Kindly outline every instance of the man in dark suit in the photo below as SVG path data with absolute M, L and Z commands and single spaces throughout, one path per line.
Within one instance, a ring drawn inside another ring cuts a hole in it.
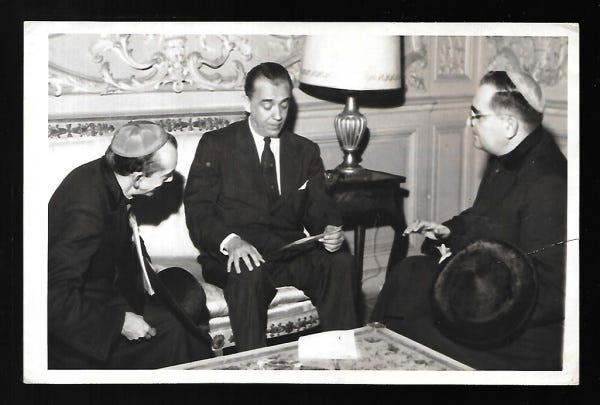
M 48 246 L 48 364 L 50 369 L 124 369 L 157 368 L 212 357 L 212 352 L 208 344 L 190 334 L 162 303 L 153 292 L 152 285 L 144 282 L 144 277 L 131 232 L 137 232 L 137 225 L 130 223 L 133 216 L 128 215 L 130 199 L 136 195 L 152 195 L 154 189 L 171 180 L 177 161 L 177 144 L 175 138 L 153 122 L 139 121 L 129 123 L 117 130 L 105 156 L 76 168 L 61 183 L 49 201 Z M 143 250 L 140 239 L 138 247 Z
M 199 143 L 185 187 L 184 200 L 187 224 L 192 241 L 202 254 L 198 257 L 206 281 L 223 288 L 237 349 L 241 351 L 266 346 L 267 309 L 279 286 L 292 285 L 304 291 L 316 306 L 324 330 L 353 328 L 357 326 L 355 302 L 356 290 L 353 261 L 348 253 L 338 252 L 342 244 L 341 217 L 334 201 L 326 194 L 323 164 L 316 144 L 289 131 L 284 126 L 292 99 L 292 82 L 286 69 L 279 64 L 267 62 L 254 67 L 247 75 L 245 84 L 247 119 L 233 124 L 223 129 L 204 134 Z M 325 232 L 320 245 L 286 260 L 265 261 L 263 255 L 270 254 L 286 244 L 305 236 L 304 228 L 312 235 Z
M 421 250 L 428 256 L 410 257 L 398 264 L 390 273 L 379 296 L 372 315 L 373 320 L 382 322 L 392 329 L 478 369 L 560 370 L 562 362 L 562 344 L 564 309 L 566 217 L 567 185 L 567 162 L 551 135 L 542 128 L 544 101 L 540 87 L 528 74 L 516 72 L 493 71 L 484 76 L 474 97 L 467 125 L 472 127 L 475 146 L 488 152 L 490 156 L 473 206 L 442 224 L 430 221 L 416 221 L 406 229 L 405 234 L 420 233 L 426 237 Z M 440 333 L 432 318 L 431 308 L 432 285 L 439 271 L 439 259 L 460 251 L 472 242 L 482 239 L 493 239 L 507 242 L 519 248 L 531 258 L 537 274 L 538 291 L 533 312 L 523 332 L 513 340 L 500 346 L 485 350 L 472 348 L 458 343 Z

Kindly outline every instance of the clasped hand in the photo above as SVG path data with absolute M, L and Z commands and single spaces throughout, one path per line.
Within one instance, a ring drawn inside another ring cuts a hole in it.
M 125 312 L 125 318 L 121 333 L 124 336 L 129 340 L 137 340 L 141 338 L 149 339 L 156 335 L 156 329 L 152 327 L 147 323 L 145 321 L 142 316 L 131 312 Z
M 416 220 L 413 224 L 409 225 L 404 231 L 402 236 L 405 236 L 411 233 L 417 233 L 421 234 L 430 239 L 437 240 L 446 238 L 450 235 L 451 231 L 447 226 L 430 221 Z
M 339 250 L 344 240 L 344 236 L 341 227 L 331 225 L 327 225 L 324 231 L 325 235 L 321 238 L 319 240 L 329 252 L 335 252 Z

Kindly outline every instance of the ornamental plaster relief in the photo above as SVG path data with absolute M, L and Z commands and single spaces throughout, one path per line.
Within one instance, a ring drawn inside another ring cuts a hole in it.
M 567 74 L 567 37 L 486 37 L 484 48 L 484 65 L 489 70 L 510 70 L 521 69 L 528 72 L 544 87 L 555 87 L 565 83 Z
M 81 34 L 63 34 L 49 36 L 50 47 L 49 74 L 48 84 L 50 95 L 59 96 L 63 94 L 84 93 L 102 94 L 159 91 L 169 91 L 177 93 L 196 90 L 242 90 L 244 74 L 254 65 L 266 60 L 273 60 L 287 67 L 293 73 L 298 64 L 302 41 L 300 37 L 290 36 L 183 35 L 123 34 L 96 35 Z
M 407 88 L 407 92 L 413 92 L 422 93 L 426 91 L 426 76 L 428 65 L 428 56 L 427 43 L 425 37 L 421 36 L 408 36 L 404 38 L 404 55 L 405 83 Z

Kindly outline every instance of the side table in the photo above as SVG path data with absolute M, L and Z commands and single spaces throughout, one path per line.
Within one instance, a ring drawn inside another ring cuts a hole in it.
M 356 174 L 346 175 L 333 170 L 326 171 L 326 184 L 328 192 L 337 202 L 341 210 L 345 229 L 354 229 L 355 264 L 357 269 L 359 286 L 363 276 L 363 259 L 366 227 L 385 224 L 391 225 L 395 232 L 394 239 L 388 263 L 387 270 L 406 255 L 408 248 L 408 241 L 401 236 L 406 224 L 403 209 L 403 200 L 405 195 L 399 185 L 405 182 L 405 177 L 388 173 L 368 169 L 364 169 Z

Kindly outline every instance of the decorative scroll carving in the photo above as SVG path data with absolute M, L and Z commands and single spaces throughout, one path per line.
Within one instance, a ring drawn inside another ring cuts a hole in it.
M 467 74 L 465 65 L 466 61 L 466 37 L 450 36 L 437 37 L 437 55 L 436 78 L 450 78 L 463 77 Z
M 217 55 L 212 57 L 204 56 L 209 49 L 205 37 L 201 38 L 202 51 L 187 52 L 187 38 L 183 36 L 159 36 L 159 42 L 161 46 L 161 52 L 155 53 L 150 61 L 138 62 L 132 55 L 132 51 L 129 47 L 130 34 L 122 34 L 120 35 L 104 35 L 92 46 L 90 50 L 96 62 L 103 62 L 105 53 L 114 52 L 130 67 L 142 71 L 148 71 L 147 75 L 141 78 L 133 77 L 129 79 L 117 79 L 111 74 L 109 62 L 102 63 L 101 73 L 104 80 L 108 85 L 107 92 L 124 91 L 141 91 L 157 89 L 162 85 L 171 85 L 174 92 L 182 92 L 186 83 L 197 89 L 212 90 L 217 88 L 228 89 L 236 87 L 245 73 L 242 64 L 238 61 L 233 61 L 235 68 L 235 75 L 227 80 L 219 73 L 204 73 L 203 68 L 218 69 L 228 60 L 234 48 L 238 47 L 238 42 L 242 42 L 239 48 L 243 57 L 250 58 L 251 54 L 243 39 L 226 36 L 216 36 L 221 43 L 217 50 Z
M 108 122 L 75 122 L 53 123 L 48 125 L 48 138 L 53 139 L 71 138 L 94 137 L 112 136 L 115 129 L 125 123 L 129 120 L 115 120 Z M 177 117 L 175 118 L 160 118 L 150 119 L 163 127 L 169 133 L 199 131 L 203 132 L 222 128 L 230 124 L 230 119 L 222 117 Z
M 286 57 L 278 62 L 286 67 L 292 79 L 294 86 L 297 86 L 299 82 L 301 56 L 304 45 L 305 36 L 298 36 L 290 35 L 292 36 L 272 35 L 272 39 L 270 42 L 270 47 L 276 50 L 280 49 Z
M 487 64 L 488 70 L 524 70 L 528 72 L 541 84 L 547 86 L 557 86 L 567 75 L 567 38 L 563 37 L 487 37 L 487 49 L 489 57 Z
M 428 64 L 428 56 L 424 37 L 420 36 L 411 36 L 404 39 L 405 49 L 405 81 L 408 88 L 422 92 L 426 91 L 425 78 L 424 79 L 425 70 Z
M 48 91 L 50 95 L 58 96 L 62 95 L 64 89 L 66 88 L 76 92 L 81 92 L 106 93 L 106 84 L 100 80 L 97 80 L 76 75 L 65 71 L 51 63 L 49 65 Z
M 91 93 L 104 94 L 129 92 L 172 91 L 178 93 L 188 90 L 242 90 L 245 72 L 261 60 L 273 60 L 288 68 L 295 83 L 297 81 L 303 36 L 184 35 L 126 34 L 91 35 L 65 34 L 51 37 L 49 69 L 49 94 L 59 96 L 65 93 Z

